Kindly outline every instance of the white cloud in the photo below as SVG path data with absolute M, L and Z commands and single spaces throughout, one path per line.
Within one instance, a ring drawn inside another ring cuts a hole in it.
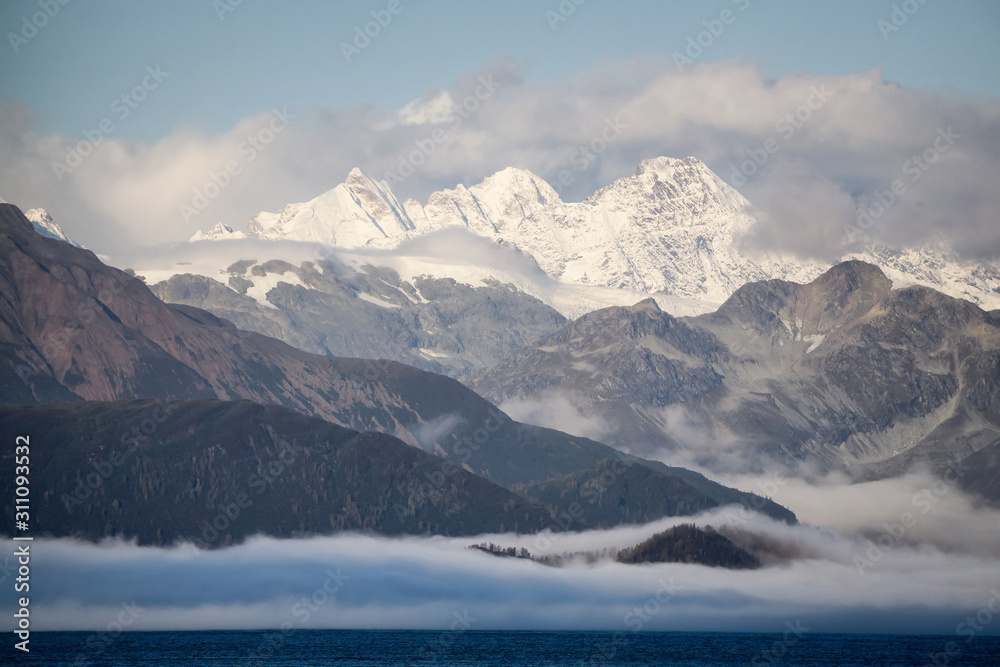
M 639 160 L 655 155 L 699 156 L 727 180 L 739 180 L 740 166 L 767 146 L 771 151 L 740 188 L 764 212 L 769 225 L 755 241 L 824 257 L 843 242 L 842 226 L 853 221 L 853 202 L 867 203 L 902 179 L 907 190 L 869 232 L 890 241 L 920 243 L 936 233 L 946 233 L 964 255 L 983 257 L 1000 255 L 1000 227 L 995 224 L 1000 195 L 994 183 L 1000 164 L 1000 102 L 987 98 L 950 97 L 884 82 L 878 70 L 843 76 L 790 74 L 772 82 L 752 65 L 730 61 L 703 64 L 679 74 L 670 61 L 641 60 L 594 68 L 564 81 L 537 82 L 506 60 L 460 78 L 448 91 L 432 91 L 399 111 L 370 107 L 302 112 L 251 161 L 241 160 L 241 173 L 201 212 L 185 222 L 178 208 L 232 159 L 240 160 L 238 145 L 268 124 L 270 111 L 244 120 L 221 136 L 182 131 L 151 146 L 109 137 L 60 184 L 51 168 L 83 137 L 40 137 L 33 133 L 29 110 L 5 103 L 0 124 L 0 145 L 7 159 L 0 168 L 4 197 L 25 207 L 42 206 L 78 241 L 104 252 L 116 244 L 143 244 L 185 239 L 196 230 L 220 221 L 240 229 L 253 214 L 310 198 L 342 181 L 351 167 L 359 166 L 378 179 L 398 167 L 400 158 L 439 129 L 434 150 L 412 176 L 397 187 L 397 195 L 423 198 L 435 189 L 473 183 L 506 166 L 529 168 L 553 183 L 562 170 L 573 178 L 562 194 L 575 200 L 632 171 Z M 937 133 L 950 127 L 957 136 L 951 148 L 913 180 L 906 163 L 933 146 Z M 495 82 L 495 89 L 463 116 L 448 112 L 445 106 L 470 100 L 485 79 Z M 615 119 L 625 128 L 598 156 L 586 148 Z
M 599 416 L 593 415 L 587 399 L 581 395 L 568 391 L 553 389 L 536 393 L 526 397 L 513 397 L 505 401 L 499 406 L 501 410 L 517 421 L 559 430 L 574 435 L 600 441 L 613 432 L 614 428 Z
M 422 99 L 414 101 L 406 105 L 398 114 L 399 122 L 404 125 L 418 125 L 430 123 L 442 123 L 448 119 L 455 104 L 450 94 L 446 91 L 441 91 Z

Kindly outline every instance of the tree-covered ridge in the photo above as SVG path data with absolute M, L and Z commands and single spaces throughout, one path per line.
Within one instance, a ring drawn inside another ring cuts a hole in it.
M 710 526 L 700 529 L 693 524 L 682 524 L 660 533 L 656 534 L 635 546 L 621 551 L 617 557 L 617 562 L 630 564 L 654 562 L 658 563 L 669 562 L 692 563 L 735 569 L 751 569 L 759 567 L 759 561 L 755 556 L 737 546 L 727 538 L 719 534 Z

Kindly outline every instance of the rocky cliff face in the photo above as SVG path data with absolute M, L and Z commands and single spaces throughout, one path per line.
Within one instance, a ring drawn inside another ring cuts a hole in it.
M 854 261 L 840 264 L 806 285 L 774 280 L 744 285 L 713 314 L 676 320 L 650 302 L 591 313 L 476 377 L 472 386 L 495 401 L 560 389 L 581 392 L 592 410 L 615 429 L 609 441 L 636 451 L 678 446 L 688 448 L 706 464 L 722 467 L 753 465 L 755 455 L 794 464 L 808 461 L 824 468 L 852 468 L 872 474 L 897 474 L 917 460 L 959 460 L 1000 438 L 1000 328 L 989 314 L 969 303 L 920 286 L 892 289 L 892 283 L 876 266 Z
M 204 276 L 181 274 L 153 286 L 154 293 L 166 302 L 199 307 L 231 321 L 239 327 L 277 338 L 303 350 L 319 354 L 374 359 L 390 359 L 459 379 L 498 362 L 500 358 L 558 329 L 567 319 L 541 301 L 507 285 L 496 284 L 473 287 L 448 278 L 419 277 L 406 282 L 391 268 L 366 265 L 355 273 L 329 259 L 295 266 L 286 262 L 237 262 L 228 267 L 228 285 Z

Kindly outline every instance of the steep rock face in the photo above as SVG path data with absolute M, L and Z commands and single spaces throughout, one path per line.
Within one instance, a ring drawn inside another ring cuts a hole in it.
M 391 269 L 367 265 L 355 274 L 329 260 L 297 266 L 282 262 L 238 262 L 229 267 L 228 287 L 212 278 L 188 274 L 177 275 L 152 287 L 154 293 L 165 301 L 206 309 L 235 323 L 239 327 L 281 339 L 300 349 L 318 354 L 375 359 L 390 359 L 458 378 L 495 364 L 500 358 L 556 330 L 566 319 L 537 299 L 503 284 L 472 287 L 448 278 L 419 277 L 410 283 Z
M 723 379 L 712 364 L 729 354 L 713 336 L 692 328 L 661 310 L 651 298 L 631 307 L 614 307 L 589 313 L 551 335 L 507 358 L 493 368 L 475 377 L 471 385 L 497 402 L 558 389 L 583 395 L 600 407 L 601 417 L 614 426 L 614 443 L 625 446 L 635 442 L 670 448 L 677 446 L 660 412 L 664 407 L 698 398 L 720 387 Z
M 779 273 L 806 277 L 811 269 L 799 270 L 793 263 L 762 256 L 763 268 L 749 263 L 736 251 L 735 237 L 753 223 L 748 202 L 694 157 L 677 160 L 663 157 L 641 162 L 634 176 L 618 180 L 581 203 L 564 203 L 549 184 L 527 170 L 508 168 L 469 188 L 462 186 L 431 194 L 425 206 L 410 199 L 400 207 L 386 182 L 377 183 L 355 168 L 344 183 L 308 203 L 290 205 L 281 214 L 259 213 L 245 230 L 248 237 L 316 241 L 343 248 L 373 247 L 394 248 L 410 238 L 456 225 L 529 254 L 548 275 L 565 282 L 671 294 L 720 301 L 743 282 Z
M 745 236 L 757 223 L 750 203 L 696 158 L 676 159 L 661 157 L 642 161 L 632 176 L 621 178 L 579 203 L 565 203 L 545 181 L 523 169 L 507 168 L 474 185 L 431 193 L 425 205 L 411 199 L 400 204 L 386 182 L 377 182 L 355 168 L 342 184 L 307 203 L 289 205 L 280 214 L 260 213 L 243 232 L 221 225 L 191 240 L 237 240 L 244 238 L 269 240 L 288 239 L 336 246 L 352 267 L 328 272 L 332 257 L 304 262 L 256 261 L 229 266 L 230 259 L 195 276 L 175 275 L 176 267 L 156 270 L 158 295 L 168 301 L 205 308 L 248 329 L 276 337 L 309 352 L 396 360 L 465 381 L 519 347 L 528 346 L 558 327 L 554 311 L 572 319 L 604 306 L 632 304 L 651 294 L 669 313 L 691 315 L 709 312 L 746 285 L 767 281 L 780 292 L 779 282 L 803 284 L 824 274 L 824 265 L 775 252 L 762 253 L 744 248 Z M 879 265 L 898 288 L 917 283 L 990 307 L 1000 306 L 1000 269 L 960 261 L 943 246 L 913 250 L 875 244 L 849 257 Z M 661 416 L 643 414 L 639 420 L 662 424 Z M 226 280 L 232 295 L 220 292 L 217 279 Z M 780 326 L 779 316 L 760 314 Z M 438 287 L 422 291 L 436 279 Z
M 557 389 L 581 391 L 593 411 L 615 429 L 611 442 L 638 452 L 679 445 L 692 450 L 707 464 L 725 468 L 720 449 L 738 453 L 741 466 L 757 454 L 790 463 L 810 461 L 829 468 L 853 467 L 871 474 L 897 474 L 919 459 L 939 464 L 964 458 L 1000 435 L 998 400 L 1000 328 L 990 315 L 971 304 L 916 285 L 896 290 L 877 267 L 853 260 L 843 263 L 806 285 L 774 280 L 742 286 L 713 314 L 676 320 L 643 302 L 629 309 L 614 308 L 592 313 L 475 377 L 472 387 L 496 401 Z M 627 412 L 639 417 L 617 422 Z
M 413 226 L 402 206 L 385 183 L 377 183 L 357 169 L 353 169 L 344 183 L 306 203 L 288 205 L 280 214 L 262 213 L 252 219 L 245 232 L 247 237 L 321 242 L 340 247 L 362 247 L 377 242 L 404 236 Z

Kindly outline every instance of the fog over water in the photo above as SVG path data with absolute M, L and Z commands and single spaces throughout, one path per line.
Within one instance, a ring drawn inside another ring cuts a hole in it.
M 780 479 L 774 498 L 796 510 L 802 523 L 792 527 L 731 506 L 689 518 L 675 518 L 609 530 L 535 535 L 486 535 L 473 538 L 411 537 L 394 539 L 354 534 L 287 540 L 259 537 L 227 550 L 201 551 L 189 545 L 154 549 L 113 540 L 97 545 L 70 540 L 36 540 L 32 546 L 31 608 L 36 629 L 104 630 L 124 618 L 132 629 L 339 628 L 590 629 L 622 630 L 783 631 L 787 622 L 799 622 L 811 632 L 865 632 L 1000 635 L 1000 565 L 999 512 L 975 508 L 954 489 L 935 497 L 932 478 L 916 474 L 899 479 L 858 485 L 837 484 L 833 479 L 818 485 Z M 524 547 L 537 556 L 631 546 L 668 526 L 691 521 L 715 526 L 734 536 L 752 534 L 767 547 L 761 570 L 736 571 L 685 564 L 625 565 L 605 560 L 587 566 L 581 559 L 559 569 L 524 560 L 498 558 L 466 548 L 481 541 Z M 750 489 L 768 479 L 723 480 Z

